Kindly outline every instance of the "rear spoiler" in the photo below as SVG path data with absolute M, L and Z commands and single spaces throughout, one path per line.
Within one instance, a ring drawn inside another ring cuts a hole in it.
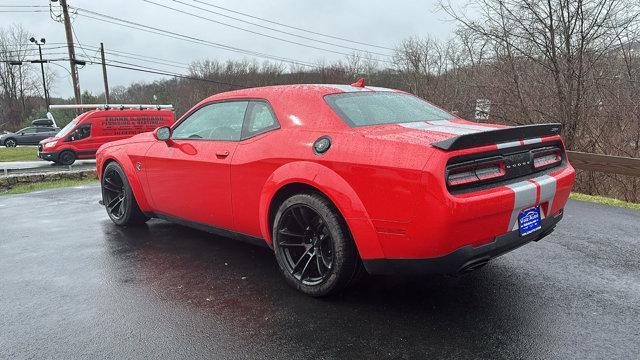
M 551 124 L 529 125 L 519 126 L 493 130 L 485 131 L 457 136 L 444 140 L 432 143 L 431 145 L 446 151 L 458 150 L 462 149 L 496 144 L 506 142 L 526 139 L 559 135 L 562 128 L 561 123 L 549 123 Z

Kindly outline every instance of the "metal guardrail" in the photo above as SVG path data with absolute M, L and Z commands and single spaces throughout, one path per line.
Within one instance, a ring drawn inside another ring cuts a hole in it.
M 571 165 L 577 169 L 593 171 L 611 174 L 615 174 L 640 177 L 640 158 L 635 158 L 616 156 L 571 151 L 567 151 L 568 157 Z
M 65 172 L 84 170 L 95 169 L 95 164 L 88 163 L 90 164 L 67 165 L 69 166 L 57 165 L 53 165 L 49 167 L 17 168 L 4 168 L 0 169 L 0 176 L 4 176 L 24 174 L 46 173 Z

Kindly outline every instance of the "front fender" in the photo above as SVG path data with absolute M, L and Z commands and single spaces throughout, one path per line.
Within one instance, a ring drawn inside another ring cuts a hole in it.
M 111 147 L 103 149 L 101 146 L 97 153 L 97 162 L 96 164 L 98 175 L 102 180 L 102 174 L 107 164 L 111 161 L 116 161 L 121 167 L 126 175 L 137 203 L 141 211 L 146 212 L 151 211 L 151 207 L 146 196 L 133 161 L 121 147 Z
M 260 229 L 263 237 L 268 243 L 272 243 L 269 220 L 269 207 L 278 190 L 289 184 L 300 183 L 314 187 L 328 197 L 338 209 L 345 220 L 348 226 L 360 255 L 363 259 L 384 257 L 374 226 L 361 200 L 351 186 L 337 173 L 331 169 L 318 163 L 306 161 L 299 161 L 285 164 L 275 170 L 265 183 L 261 193 L 259 209 Z

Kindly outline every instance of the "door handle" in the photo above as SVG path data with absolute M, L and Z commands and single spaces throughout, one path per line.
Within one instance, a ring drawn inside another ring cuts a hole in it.
M 220 158 L 224 158 L 228 156 L 229 155 L 229 151 L 227 150 L 223 150 L 225 151 L 220 151 L 216 152 L 216 156 Z

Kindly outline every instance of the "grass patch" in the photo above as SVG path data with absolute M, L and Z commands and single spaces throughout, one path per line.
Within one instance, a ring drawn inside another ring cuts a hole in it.
M 592 202 L 611 206 L 631 209 L 640 211 L 640 204 L 628 202 L 617 199 L 579 193 L 572 192 L 569 199 L 581 201 Z
M 0 147 L 0 162 L 21 161 L 25 161 L 40 160 L 37 156 L 37 149 L 34 147 L 18 147 L 12 148 Z
M 79 180 L 57 180 L 25 184 L 18 185 L 8 190 L 4 191 L 0 191 L 0 195 L 20 194 L 48 189 L 60 188 L 65 187 L 87 185 L 94 184 L 98 184 L 98 179 L 81 179 Z

